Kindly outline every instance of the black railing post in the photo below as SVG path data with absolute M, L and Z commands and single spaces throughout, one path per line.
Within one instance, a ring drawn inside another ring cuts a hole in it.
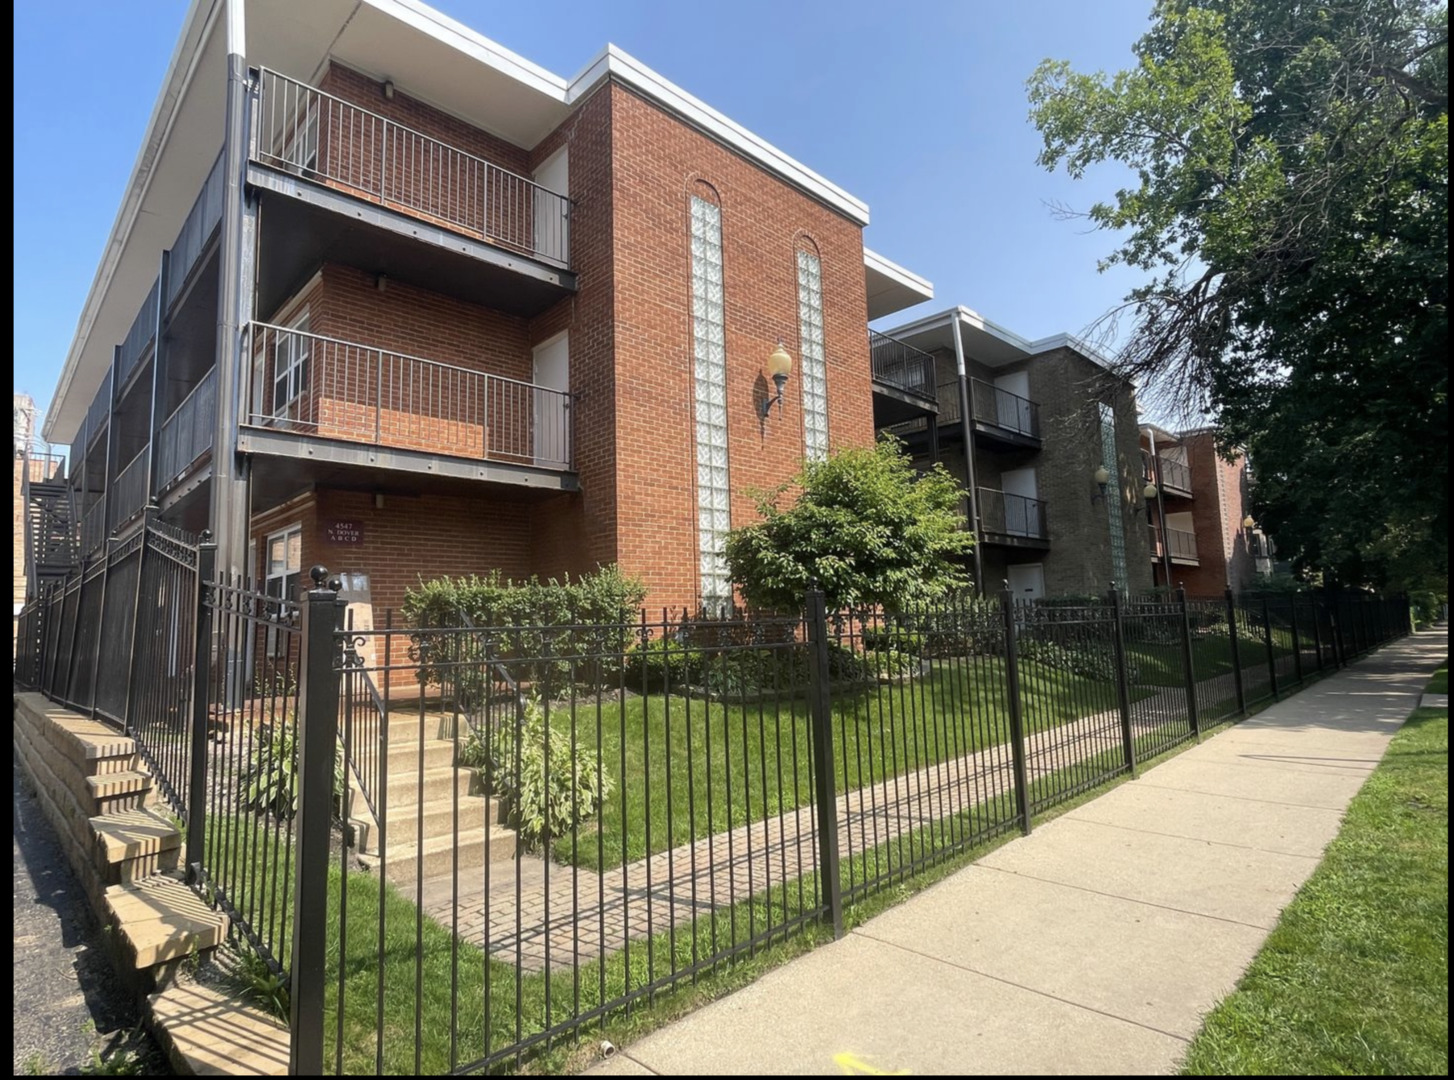
M 1229 641 L 1231 652 L 1236 707 L 1239 716 L 1246 717 L 1247 709 L 1238 632 L 1236 603 L 1233 591 L 1229 586 L 1225 591 L 1225 602 Z
M 302 715 L 297 718 L 298 751 L 294 913 L 290 970 L 291 979 L 290 1074 L 317 1076 L 323 1073 L 329 854 L 334 795 L 333 784 L 338 727 L 340 674 L 335 664 L 340 611 L 336 583 L 327 583 L 327 569 L 315 565 L 310 572 L 313 582 L 302 607 L 299 700 Z
M 1320 623 L 1318 596 L 1313 592 L 1310 596 L 1310 607 L 1312 618 L 1313 633 L 1316 661 L 1316 672 L 1321 673 L 1324 667 L 1322 635 Z
M 831 925 L 835 939 L 843 937 L 843 925 L 833 741 L 831 723 L 830 666 L 825 594 L 811 581 L 805 598 L 809 646 L 810 701 L 818 841 L 818 873 L 824 908 L 824 922 Z
M 211 660 L 212 616 L 212 593 L 217 548 L 209 532 L 203 532 L 198 546 L 196 572 L 193 670 L 190 707 L 190 748 L 186 850 L 187 879 L 195 884 L 200 881 L 205 861 L 207 748 L 209 708 L 209 675 Z
M 1184 586 L 1178 586 L 1175 593 L 1176 601 L 1180 609 L 1181 633 L 1181 642 L 1189 725 L 1195 740 L 1200 741 L 1200 728 L 1196 697 L 1196 685 L 1189 613 L 1189 604 Z
M 1262 598 L 1262 622 L 1269 673 L 1270 690 L 1275 701 L 1279 695 L 1276 667 L 1276 660 L 1270 618 L 1268 598 L 1265 594 Z
M 1294 662 L 1294 673 L 1297 684 L 1301 687 L 1304 681 L 1304 675 L 1301 654 L 1301 644 L 1298 629 L 1296 609 L 1298 594 L 1294 593 L 1289 600 L 1290 622 L 1290 629 Z
M 1013 766 L 1016 790 L 1016 806 L 1023 833 L 1028 835 L 1032 827 L 1032 816 L 1028 777 L 1027 756 L 1019 687 L 1014 600 L 1007 590 L 1000 595 L 1005 635 L 1006 661 L 1005 668 Z
M 123 728 L 129 734 L 132 730 L 132 721 L 138 692 L 136 667 L 138 655 L 137 637 L 142 628 L 142 591 L 144 587 L 151 527 L 159 510 L 155 500 L 149 499 L 143 510 L 141 525 L 141 545 L 137 555 L 137 580 L 133 595 L 131 623 L 130 648 L 127 665 L 127 690 L 123 712 Z
M 1113 587 L 1108 590 L 1108 600 L 1112 611 L 1114 656 L 1116 668 L 1116 686 L 1119 716 L 1124 758 L 1133 779 L 1138 775 L 1138 766 L 1131 723 L 1127 660 L 1125 645 L 1122 603 L 1118 590 Z
M 1340 668 L 1347 667 L 1346 643 L 1344 635 L 1344 622 L 1336 594 L 1330 592 L 1328 604 L 1333 641 L 1335 665 Z

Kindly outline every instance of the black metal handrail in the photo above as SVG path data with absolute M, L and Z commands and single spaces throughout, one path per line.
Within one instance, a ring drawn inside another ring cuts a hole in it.
M 1042 539 L 1048 539 L 1045 501 L 981 486 L 978 490 L 981 527 L 984 532 L 1003 536 Z
M 997 428 L 1033 438 L 1040 437 L 1039 404 L 980 379 L 972 379 L 973 415 L 976 424 Z
M 916 395 L 930 402 L 937 400 L 935 382 L 935 362 L 933 356 L 906 343 L 870 329 L 869 334 L 871 351 L 872 375 L 875 381 L 904 392 Z

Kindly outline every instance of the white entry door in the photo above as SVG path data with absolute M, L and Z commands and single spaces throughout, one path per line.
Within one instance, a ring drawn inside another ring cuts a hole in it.
M 537 254 L 557 262 L 564 262 L 568 251 L 569 203 L 565 200 L 542 194 L 534 200 L 534 249 Z M 551 192 L 568 198 L 569 170 L 567 147 L 562 147 L 543 162 L 533 175 L 536 183 Z
M 569 404 L 569 351 L 568 332 L 563 332 L 533 349 L 533 404 L 532 417 L 534 456 L 536 465 L 558 468 L 566 467 L 571 461 L 571 432 Z
M 1043 564 L 1034 563 L 1032 564 L 1012 564 L 1007 567 L 1007 576 L 1010 592 L 1015 599 L 1028 600 L 1038 600 L 1043 599 L 1045 592 Z

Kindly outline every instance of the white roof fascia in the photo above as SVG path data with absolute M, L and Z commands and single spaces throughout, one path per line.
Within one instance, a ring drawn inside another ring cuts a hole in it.
M 542 67 L 535 64 L 418 0 L 361 0 L 379 11 L 469 56 L 473 59 L 563 103 L 568 103 L 566 80 Z
M 615 77 L 713 138 L 777 175 L 856 223 L 865 226 L 869 223 L 869 208 L 866 204 L 650 69 L 614 45 L 608 44 L 568 85 L 565 102 L 572 104 L 586 96 L 605 77 Z
M 153 167 L 167 141 L 177 113 L 218 14 L 227 0 L 193 0 L 171 59 L 119 208 L 89 292 L 52 398 L 53 402 L 64 397 L 75 374 L 80 357 L 150 184 Z M 42 436 L 47 442 L 65 442 L 56 437 L 54 422 L 56 409 L 48 409 Z
M 865 247 L 864 252 L 865 267 L 890 279 L 905 288 L 921 294 L 927 300 L 934 297 L 934 286 L 929 280 L 908 270 L 877 253 Z
M 1029 349 L 1034 355 L 1060 348 L 1070 348 L 1105 369 L 1114 372 L 1114 363 L 1102 350 L 1078 337 L 1065 333 L 1059 333 L 1029 343 Z

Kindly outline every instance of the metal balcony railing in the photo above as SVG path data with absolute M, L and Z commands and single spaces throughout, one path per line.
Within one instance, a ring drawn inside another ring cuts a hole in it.
M 255 115 L 253 156 L 258 162 L 277 168 L 563 267 L 569 265 L 570 200 L 522 176 L 346 101 L 270 70 L 262 69 Z
M 158 451 L 157 474 L 159 488 L 164 489 L 173 483 L 212 446 L 215 435 L 216 411 L 216 370 L 214 366 L 164 422 L 158 432 Z
M 978 425 L 986 425 L 1034 438 L 1040 438 L 1039 404 L 981 380 L 972 378 L 973 418 Z
M 83 436 L 80 446 L 83 453 L 103 430 L 105 430 L 109 422 L 112 392 L 112 373 L 108 370 L 87 412 L 82 432 Z
M 573 469 L 572 397 L 568 392 L 368 346 L 256 322 L 252 324 L 253 376 L 248 417 L 253 426 L 452 456 L 498 460 L 562 470 Z
M 171 248 L 165 304 L 169 310 L 177 298 L 221 219 L 225 185 L 222 154 L 218 155 Z
M 1159 477 L 1159 486 L 1165 491 L 1189 495 L 1193 493 L 1190 468 L 1181 461 L 1157 454 L 1157 469 Z
M 1166 534 L 1170 559 L 1198 562 L 1198 553 L 1196 536 L 1194 532 L 1167 527 Z M 1151 544 L 1153 557 L 1160 558 L 1164 553 L 1160 528 L 1152 524 L 1151 529 Z
M 1020 538 L 1047 539 L 1045 501 L 980 486 L 978 490 L 978 506 L 982 531 L 987 534 Z
M 80 532 L 81 538 L 81 552 L 83 559 L 88 557 L 104 543 L 107 535 L 106 519 L 104 512 L 104 499 L 98 497 L 82 515 Z
M 144 448 L 114 478 L 107 503 L 108 531 L 113 531 L 142 511 L 146 504 L 149 493 L 149 448 Z
M 129 376 L 153 342 L 157 321 L 160 287 L 159 277 L 153 284 L 141 306 L 125 339 L 121 344 L 117 359 L 117 371 L 121 386 L 124 387 Z
M 935 361 L 931 355 L 889 336 L 870 330 L 871 364 L 874 381 L 917 396 L 932 402 L 936 400 Z

